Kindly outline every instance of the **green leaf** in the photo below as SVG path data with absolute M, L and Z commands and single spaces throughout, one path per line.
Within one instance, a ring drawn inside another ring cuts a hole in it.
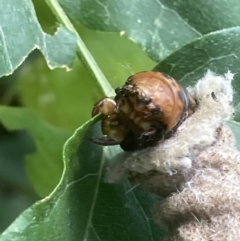
M 30 52 L 37 48 L 43 53 L 50 68 L 61 67 L 70 68 L 75 57 L 76 46 L 76 38 L 73 33 L 62 27 L 58 29 L 56 33 L 52 36 L 44 33 L 41 28 L 37 20 L 36 15 L 31 0 L 23 0 L 19 1 L 11 0 L 2 0 L 0 10 L 0 76 L 11 74 L 24 60 Z
M 53 125 L 70 131 L 73 131 L 82 124 L 91 118 L 91 114 L 92 108 L 95 102 L 102 97 L 100 88 L 92 88 L 96 83 L 94 79 L 88 73 L 80 62 L 76 60 L 72 71 L 68 72 L 62 69 L 49 70 L 43 58 L 38 58 L 34 60 L 28 59 L 32 63 L 30 69 L 28 63 L 25 64 L 18 73 L 18 83 L 17 88 L 20 94 L 20 98 L 23 105 L 32 110 L 41 118 Z
M 74 69 L 70 72 L 66 72 L 62 70 L 58 69 L 50 71 L 42 59 L 35 60 L 32 56 L 17 74 L 19 90 L 22 102 L 25 106 L 34 111 L 41 118 L 56 126 L 72 131 L 91 117 L 90 116 L 92 107 L 103 95 L 97 86 L 95 80 L 85 67 L 79 61 L 75 61 Z M 150 69 L 154 64 L 150 61 L 139 47 L 135 46 L 132 42 L 118 34 L 106 33 L 101 33 L 87 30 L 79 26 L 81 32 L 85 41 L 87 42 L 88 46 L 94 54 L 104 72 L 109 78 L 114 86 L 122 85 L 129 75 L 144 68 Z M 55 178 L 48 180 L 49 184 L 44 188 L 45 182 L 42 182 L 40 177 L 45 176 L 45 161 L 41 161 L 43 153 L 39 151 L 35 154 L 28 157 L 28 163 L 32 163 L 27 168 L 30 176 L 30 180 L 37 191 L 42 196 L 50 191 L 56 182 Z M 59 176 L 61 165 L 59 165 L 60 157 L 57 161 L 47 161 L 52 164 L 52 168 L 48 170 L 54 172 L 53 176 Z M 116 49 L 113 45 L 109 47 L 111 41 L 122 47 Z M 121 50 L 121 48 L 130 50 L 126 52 Z M 31 69 L 27 64 L 31 62 Z M 53 169 L 55 164 L 57 172 Z M 95 40 L 96 38 L 100 40 L 97 43 Z M 131 62 L 135 62 L 135 64 L 130 65 Z M 60 151 L 57 156 L 59 157 Z M 38 138 L 36 135 L 34 138 Z M 37 175 L 35 174 L 37 169 Z
M 207 1 L 201 0 L 196 2 L 189 0 L 160 0 L 165 6 L 173 11 L 178 13 L 184 21 L 188 22 L 191 26 L 202 34 L 206 34 L 215 31 L 233 27 L 240 25 L 240 17 L 239 13 L 240 9 L 239 0 L 215 0 Z
M 161 61 L 169 55 L 188 43 L 201 36 L 210 32 L 240 25 L 240 14 L 239 16 L 240 6 L 237 0 L 224 0 L 202 1 L 194 2 L 190 0 L 151 0 L 147 1 L 133 0 L 129 2 L 116 0 L 106 0 L 102 1 L 90 0 L 86 1 L 82 0 L 59 0 L 60 3 L 72 19 L 83 24 L 89 28 L 105 31 L 124 31 L 128 37 L 141 46 L 149 55 L 153 59 L 157 61 Z
M 96 81 L 85 67 L 80 61 L 75 60 L 72 71 L 68 72 L 61 69 L 50 70 L 47 66 L 43 58 L 35 58 L 31 57 L 21 68 L 17 73 L 18 81 L 18 89 L 21 101 L 25 106 L 33 110 L 40 117 L 54 125 L 72 131 L 89 119 L 91 118 L 91 113 L 93 105 L 104 96 Z M 126 38 L 114 33 L 102 33 L 88 30 L 81 28 L 82 37 L 87 44 L 87 46 L 99 64 L 99 66 L 113 87 L 117 87 L 123 84 L 131 74 L 145 69 L 151 69 L 156 64 L 148 59 L 142 50 L 137 46 Z M 115 45 L 111 45 L 112 41 L 120 48 L 115 48 Z M 31 68 L 28 67 L 31 61 Z M 109 46 L 107 51 L 105 49 Z M 122 51 L 124 49 L 129 51 Z
M 0 232 L 2 233 L 12 222 L 20 213 L 34 203 L 37 199 L 38 198 L 35 198 L 29 197 L 29 192 L 28 194 L 19 192 L 19 191 L 13 189 L 12 190 L 10 185 L 6 187 L 6 183 L 1 183 L 1 191 L 0 204 L 2 208 L 1 207 L 0 216 Z M 5 190 L 8 188 L 9 193 L 8 194 Z M 6 188 L 4 191 L 4 187 Z
M 158 228 L 150 217 L 150 213 L 149 208 L 156 199 L 154 195 L 146 194 L 140 187 L 132 186 L 126 179 L 122 184 L 114 185 L 108 184 L 103 181 L 104 164 L 107 156 L 111 158 L 118 150 L 114 148 L 104 150 L 87 139 L 100 134 L 98 125 L 90 129 L 89 128 L 95 120 L 91 120 L 78 129 L 75 133 L 67 142 L 64 149 L 64 173 L 60 183 L 53 193 L 37 203 L 23 213 L 1 236 L 1 241 L 10 240 L 24 240 L 26 236 L 31 241 L 40 241 L 49 240 L 53 241 L 78 240 L 141 240 L 159 240 L 163 231 Z
M 35 151 L 34 141 L 28 134 L 26 131 L 20 131 L 16 132 L 13 132 L 5 134 L 0 132 L 0 175 L 1 179 L 5 180 L 5 182 L 11 183 L 13 186 L 17 186 L 29 192 L 28 189 L 30 189 L 30 185 L 26 177 L 25 173 L 24 156 Z
M 126 180 L 119 184 L 111 185 L 103 182 L 105 162 L 120 150 L 113 148 L 102 148 L 89 142 L 88 138 L 101 135 L 98 127 L 89 128 L 95 120 L 91 120 L 77 130 L 65 146 L 63 155 L 64 165 L 64 174 L 53 192 L 24 212 L 1 236 L 1 240 L 107 240 L 160 240 L 163 232 L 151 219 L 150 208 L 156 200 L 155 196 L 145 192 L 138 186 L 133 186 Z M 190 1 L 158 1 L 151 0 L 145 3 L 139 0 L 128 2 L 110 0 L 98 1 L 84 1 L 58 0 L 72 19 L 83 24 L 89 28 L 121 32 L 135 41 L 154 59 L 163 60 L 157 68 L 169 73 L 187 85 L 192 84 L 205 73 L 208 68 L 220 74 L 225 73 L 229 69 L 236 73 L 234 85 L 238 87 L 239 69 L 239 27 L 229 28 L 238 24 L 238 16 L 236 11 L 232 16 L 225 17 L 226 13 L 225 9 L 217 11 L 219 5 L 215 1 L 207 3 L 197 2 L 194 7 Z M 31 134 L 37 140 L 38 158 L 28 170 L 30 174 L 35 175 L 32 179 L 36 189 L 45 197 L 59 180 L 62 167 L 61 150 L 63 142 L 69 134 L 63 131 L 48 125 L 37 118 L 23 112 L 5 112 L 0 113 L 0 117 L 9 128 L 27 128 Z M 77 36 L 79 52 L 85 52 L 79 55 L 83 61 L 89 61 L 86 65 L 94 74 L 93 78 L 98 80 L 103 89 L 102 93 L 108 95 L 107 80 L 100 82 L 102 78 L 94 78 L 103 70 L 105 74 L 113 85 L 120 85 L 126 78 L 132 70 L 122 71 L 121 68 L 131 66 L 142 61 L 138 51 L 135 58 L 129 43 L 121 45 L 126 39 L 113 33 L 103 33 L 87 30 L 74 24 L 81 36 Z M 79 106 L 69 100 L 69 95 L 63 94 L 62 99 L 66 96 L 64 104 L 62 101 L 61 111 L 57 112 L 57 102 L 43 114 L 36 101 L 33 93 L 26 94 L 31 90 L 39 97 L 48 89 L 60 96 L 63 90 L 64 81 L 59 81 L 61 74 L 52 75 L 48 73 L 42 77 L 46 76 L 51 80 L 46 89 L 37 84 L 29 84 L 25 82 L 21 87 L 24 102 L 42 117 L 55 125 L 70 129 L 77 125 L 78 113 L 71 114 L 76 111 L 82 112 L 82 106 L 87 105 L 84 116 L 90 108 L 91 98 L 98 98 L 99 92 L 94 96 L 89 96 L 86 102 Z M 55 11 L 60 22 L 77 33 L 55 0 L 46 0 Z M 83 86 L 87 86 L 85 94 L 95 95 L 93 89 L 98 90 L 97 83 L 90 83 L 87 75 Z M 143 65 L 143 69 L 138 69 L 141 65 L 136 64 L 136 71 L 150 69 L 153 63 L 149 61 L 142 55 L 148 65 Z M 238 136 L 238 124 L 231 122 L 230 126 Z M 69 121 L 64 120 L 68 105 L 71 113 Z M 235 97 L 235 104 L 238 104 L 239 90 Z M 72 84 L 71 89 L 78 90 L 78 85 Z M 55 112 L 58 113 L 57 120 L 53 120 Z M 203 36 L 202 35 L 214 30 L 220 30 Z M 227 7 L 227 2 L 218 0 Z M 73 80 L 78 75 L 73 74 Z M 204 18 L 198 17 L 203 13 Z M 93 61 L 92 54 L 97 61 Z M 230 0 L 229 6 L 234 2 Z M 125 57 L 115 58 L 119 55 Z M 62 76 L 64 78 L 71 75 Z
M 10 130 L 15 130 L 26 129 L 33 138 L 35 142 L 36 148 L 36 152 L 28 156 L 26 165 L 27 171 L 29 178 L 35 189 L 40 196 L 45 196 L 50 193 L 59 181 L 62 174 L 63 167 L 62 158 L 62 147 L 64 143 L 70 135 L 68 132 L 62 130 L 48 124 L 39 119 L 39 118 L 30 111 L 22 108 L 6 107 L 0 106 L 0 121 L 4 126 Z
M 233 27 L 235 28 L 226 29 L 210 33 L 185 46 L 178 51 L 177 51 L 156 66 L 155 69 L 168 73 L 186 86 L 193 85 L 198 79 L 202 78 L 209 69 L 218 74 L 225 74 L 229 70 L 234 74 L 234 78 L 233 85 L 235 91 L 234 98 L 234 105 L 236 106 L 240 101 L 240 61 L 239 63 L 240 53 L 239 43 L 240 37 L 240 27 Z
M 52 34 L 56 26 L 58 25 L 56 19 L 54 15 L 47 5 L 46 2 L 47 1 L 37 0 L 32 0 L 32 2 L 34 6 L 37 18 L 38 18 L 38 22 L 39 22 L 44 32 Z
M 235 137 L 236 142 L 236 146 L 238 149 L 239 151 L 240 149 L 240 123 L 238 122 L 232 121 L 230 121 L 227 123 L 228 125 L 231 129 Z
M 129 75 L 144 70 L 152 69 L 156 63 L 147 57 L 146 53 L 138 46 L 128 39 L 125 34 L 113 33 L 92 30 L 88 29 L 80 24 L 75 23 L 74 27 L 75 27 L 78 33 L 81 37 L 87 48 L 94 58 L 107 79 L 114 88 L 122 85 Z M 32 0 L 35 4 L 38 17 L 41 24 L 45 28 L 49 31 L 55 23 L 51 14 L 45 3 L 41 0 Z M 85 72 L 88 70 L 85 67 Z M 46 0 L 47 3 L 50 0 Z M 84 62 L 80 63 L 84 65 Z M 92 80 L 94 78 L 91 76 Z M 45 20 L 48 19 L 48 22 Z M 82 68 L 81 71 L 84 71 Z
M 101 69 L 107 78 L 111 85 L 115 88 L 123 85 L 128 77 L 133 74 L 145 70 L 150 70 L 157 64 L 150 59 L 142 49 L 131 41 L 124 35 L 123 36 L 118 33 L 109 33 L 97 31 L 89 30 L 80 25 L 77 25 L 77 29 L 87 47 L 92 54 Z
M 99 1 L 93 0 L 84 1 L 82 0 L 59 0 L 59 2 L 71 18 L 78 22 L 83 24 L 89 28 L 105 31 L 110 31 L 125 32 L 129 38 L 140 45 L 154 60 L 158 61 L 163 59 L 171 53 L 192 40 L 202 35 L 175 11 L 165 6 L 159 1 L 151 0 L 147 1 L 137 0 L 128 1 L 110 0 Z
M 7 132 L 0 129 L 0 181 L 0 206 L 2 207 L 0 210 L 0 232 L 2 233 L 12 222 L 19 214 L 31 205 L 37 200 L 37 196 L 34 192 L 26 176 L 26 172 L 24 162 L 24 155 L 34 151 L 34 144 L 33 140 L 29 136 L 26 131 Z

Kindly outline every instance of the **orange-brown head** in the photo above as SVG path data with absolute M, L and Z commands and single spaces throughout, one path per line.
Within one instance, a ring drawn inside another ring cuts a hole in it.
M 100 112 L 103 114 L 102 125 L 103 134 L 107 137 L 93 139 L 94 142 L 99 144 L 106 145 L 120 144 L 123 150 L 130 151 L 155 145 L 159 142 L 169 137 L 175 132 L 177 128 L 186 118 L 188 116 L 193 113 L 196 105 L 195 101 L 190 95 L 187 90 L 178 83 L 171 77 L 164 73 L 151 71 L 146 71 L 135 74 L 129 77 L 125 84 L 115 90 L 116 94 L 114 100 L 107 98 L 105 98 L 96 104 L 93 111 L 94 115 Z

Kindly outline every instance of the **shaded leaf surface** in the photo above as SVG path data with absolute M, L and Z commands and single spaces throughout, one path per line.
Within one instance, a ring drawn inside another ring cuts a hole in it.
M 67 142 L 64 149 L 64 161 L 65 165 L 64 174 L 60 183 L 54 192 L 25 211 L 1 236 L 1 241 L 16 240 L 22 240 L 43 241 L 47 240 L 58 241 L 73 240 L 71 241 L 86 240 L 124 240 L 128 241 L 135 240 L 145 241 L 146 240 L 161 240 L 164 230 L 158 227 L 151 219 L 150 208 L 157 200 L 156 196 L 146 193 L 139 187 L 133 186 L 126 180 L 119 184 L 108 184 L 103 182 L 104 165 L 108 158 L 120 151 L 115 148 L 108 148 L 104 152 L 102 148 L 89 142 L 88 138 L 98 135 L 100 135 L 99 128 L 96 126 L 87 131 L 93 121 L 89 121 L 83 127 L 79 128 L 73 136 Z M 232 122 L 230 125 L 232 129 L 239 128 L 239 124 Z
M 158 61 L 163 59 L 172 52 L 197 37 L 202 35 L 180 16 L 179 16 L 177 12 L 165 6 L 159 1 L 151 0 L 147 1 L 137 0 L 128 1 L 108 0 L 101 1 L 95 0 L 80 0 L 76 1 L 70 0 L 59 0 L 60 3 L 72 19 L 82 23 L 89 28 L 105 31 L 124 31 L 130 39 L 139 44 L 149 55 L 153 59 Z
M 37 200 L 37 196 L 34 192 L 26 176 L 26 172 L 24 162 L 24 155 L 28 154 L 34 151 L 34 144 L 33 140 L 29 136 L 26 131 L 20 131 L 8 133 L 4 132 L 0 130 L 0 207 L 2 207 L 0 210 L 0 232 L 3 232 L 21 212 L 27 208 Z
M 235 27 L 240 25 L 240 17 L 239 13 L 240 9 L 240 5 L 238 0 L 213 0 L 209 1 L 201 0 L 197 1 L 187 0 L 160 0 L 166 6 L 179 14 L 184 21 L 188 22 L 191 26 L 202 34 L 206 34 L 217 30 L 221 30 L 227 28 Z
M 231 121 L 229 123 L 228 121 L 228 126 L 230 127 L 234 134 L 236 141 L 236 145 L 239 151 L 240 149 L 240 126 L 239 122 Z
M 19 72 L 18 86 L 17 86 L 20 93 L 21 102 L 27 107 L 37 113 L 39 117 L 53 125 L 66 130 L 73 131 L 91 117 L 91 109 L 95 102 L 96 102 L 94 96 L 98 99 L 102 98 L 100 88 L 91 88 L 96 84 L 94 79 L 90 76 L 84 67 L 79 61 L 75 61 L 74 68 L 72 71 L 68 72 L 62 69 L 49 70 L 43 58 L 38 58 L 34 60 L 29 59 L 29 63 L 32 60 L 31 69 L 29 69 L 28 64 L 24 65 Z
M 78 26 L 78 30 L 87 47 L 91 52 L 96 61 L 103 72 L 112 86 L 115 88 L 123 85 L 128 77 L 134 73 L 139 72 L 145 70 L 150 70 L 157 64 L 150 59 L 142 49 L 131 41 L 124 35 L 122 36 L 118 33 L 111 33 L 89 30 L 81 26 Z
M 73 131 L 83 123 L 91 118 L 91 113 L 93 105 L 100 99 L 104 97 L 100 87 L 97 85 L 96 81 L 80 61 L 75 60 L 72 71 L 68 72 L 62 69 L 58 69 L 50 70 L 47 66 L 43 58 L 33 59 L 35 58 L 30 56 L 18 72 L 18 89 L 20 94 L 21 102 L 27 107 L 33 110 L 43 119 L 56 126 Z M 95 31 L 91 31 L 81 28 L 82 37 L 104 73 L 113 87 L 121 86 L 132 73 L 153 68 L 155 63 L 149 59 L 141 49 L 133 43 L 125 38 L 115 33 L 100 33 Z M 31 68 L 28 67 L 31 62 Z M 123 48 L 127 51 L 122 51 Z M 112 45 L 113 41 L 115 45 Z
M 64 143 L 70 135 L 68 132 L 62 130 L 48 124 L 41 120 L 29 110 L 22 108 L 6 107 L 0 106 L 0 121 L 7 129 L 12 130 L 19 130 L 23 129 L 27 130 L 32 138 L 34 139 L 36 147 L 36 152 L 27 157 L 27 164 L 26 162 L 27 173 L 35 189 L 40 196 L 44 196 L 50 193 L 59 181 L 62 174 L 63 167 L 62 158 L 62 147 Z
M 25 174 L 24 157 L 27 154 L 31 153 L 35 151 L 34 141 L 30 137 L 26 131 L 20 131 L 16 132 L 5 134 L 0 133 L 0 177 L 15 186 L 20 186 L 25 189 L 30 189 L 30 184 L 29 184 Z
M 192 85 L 206 73 L 209 69 L 218 74 L 226 74 L 230 70 L 234 74 L 234 78 L 233 85 L 235 91 L 234 100 L 235 107 L 240 101 L 240 50 L 239 46 L 240 34 L 240 27 L 235 27 L 233 28 L 227 29 L 211 33 L 200 38 L 192 43 L 187 45 L 167 58 L 156 66 L 155 69 L 168 73 L 182 83 L 187 86 Z
M 110 185 L 103 182 L 104 163 L 119 150 L 112 148 L 103 149 L 89 142 L 88 137 L 93 136 L 100 136 L 98 127 L 91 128 L 85 137 L 86 131 L 92 123 L 92 120 L 78 130 L 67 143 L 64 150 L 64 174 L 60 182 L 52 193 L 23 213 L 1 236 L 1 240 L 54 240 L 112 240 L 160 240 L 163 233 L 154 223 L 151 219 L 150 208 L 156 197 L 144 192 L 140 187 L 135 187 L 126 181 L 116 185 Z M 84 24 L 90 28 L 106 31 L 125 31 L 127 35 L 145 49 L 153 59 L 161 60 L 170 54 L 172 54 L 158 65 L 157 69 L 167 72 L 186 85 L 191 85 L 206 72 L 209 68 L 219 74 L 226 73 L 228 69 L 236 74 L 234 83 L 235 89 L 239 93 L 238 85 L 239 71 L 239 27 L 231 28 L 222 30 L 221 26 L 226 27 L 232 27 L 232 24 L 238 24 L 237 15 L 233 14 L 236 19 L 231 21 L 230 17 L 223 21 L 220 16 L 225 10 L 213 15 L 219 5 L 214 8 L 209 1 L 204 9 L 199 11 L 202 1 L 196 3 L 196 9 L 189 1 L 185 1 L 185 5 L 179 1 L 163 1 L 150 1 L 146 2 L 138 0 L 129 2 L 111 1 L 87 1 L 59 0 L 73 19 Z M 39 122 L 34 118 L 25 113 L 4 109 L 0 114 L 2 121 L 11 129 L 27 128 L 35 139 L 40 141 L 36 143 L 40 154 L 33 167 L 27 170 L 35 171 L 36 184 L 35 188 L 45 197 L 52 189 L 59 179 L 62 168 L 61 149 L 64 141 L 69 134 L 61 131 Z M 229 123 L 238 138 L 239 125 L 234 122 Z M 95 43 L 89 44 L 96 53 L 99 46 L 97 40 Z M 103 62 L 107 59 L 102 58 L 102 69 L 109 64 Z M 202 20 L 195 21 L 195 16 L 200 16 L 203 14 Z M 183 15 L 183 9 L 187 9 L 192 5 L 192 14 L 190 7 Z M 215 30 L 220 30 L 203 36 L 201 35 Z M 239 102 L 237 93 L 235 99 L 235 105 Z M 86 35 L 86 41 L 94 37 Z M 99 55 L 99 64 L 102 57 Z M 206 21 L 211 19 L 208 23 L 206 27 Z M 106 52 L 111 48 L 105 48 Z M 114 68 L 110 63 L 110 69 Z M 120 74 L 116 72 L 116 77 Z M 229 4 L 233 4 L 233 0 Z
M 31 0 L 23 0 L 19 1 L 11 0 L 2 0 L 0 4 L 0 76 L 10 74 L 22 63 L 28 54 L 36 48 L 40 49 L 44 55 L 50 68 L 71 66 L 75 57 L 76 43 L 76 39 L 74 35 L 63 27 L 59 28 L 57 32 L 52 36 L 44 33 L 41 28 L 37 20 L 36 15 Z
M 155 226 L 150 217 L 149 208 L 156 198 L 146 193 L 138 187 L 134 188 L 126 181 L 120 185 L 111 185 L 103 182 L 103 178 L 104 164 L 106 160 L 106 155 L 110 157 L 110 153 L 105 153 L 102 148 L 93 144 L 87 140 L 91 136 L 99 134 L 99 128 L 95 127 L 89 130 L 85 140 L 83 137 L 92 121 L 90 121 L 82 127 L 78 129 L 72 138 L 66 143 L 64 151 L 64 157 L 65 169 L 63 177 L 57 189 L 49 196 L 34 205 L 23 213 L 1 236 L 1 241 L 10 240 L 27 240 L 26 239 L 34 241 L 54 240 L 58 241 L 73 240 L 130 240 L 159 240 L 162 230 Z M 117 149 L 112 149 L 113 153 L 117 153 Z
M 209 1 L 201 0 L 196 2 L 189 0 L 152 0 L 146 1 L 136 0 L 130 1 L 106 0 L 102 1 L 94 0 L 58 0 L 62 5 L 71 18 L 83 24 L 89 28 L 105 31 L 125 31 L 128 37 L 141 46 L 149 55 L 153 59 L 157 61 L 161 61 L 170 54 L 198 37 L 211 32 L 240 25 L 240 14 L 239 16 L 240 6 L 238 0 L 217 0 Z

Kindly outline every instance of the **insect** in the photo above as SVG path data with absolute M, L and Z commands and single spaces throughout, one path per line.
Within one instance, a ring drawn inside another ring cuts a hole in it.
M 100 138 L 93 138 L 92 141 L 97 144 L 104 145 L 115 145 L 119 144 L 124 151 L 131 151 L 152 146 L 172 136 L 179 126 L 187 117 L 193 113 L 196 106 L 196 102 L 186 89 L 179 84 L 171 77 L 165 73 L 152 71 L 143 71 L 135 74 L 129 77 L 124 85 L 115 89 L 116 96 L 113 98 L 104 98 L 95 104 L 92 111 L 92 116 L 102 113 L 102 131 L 104 136 Z

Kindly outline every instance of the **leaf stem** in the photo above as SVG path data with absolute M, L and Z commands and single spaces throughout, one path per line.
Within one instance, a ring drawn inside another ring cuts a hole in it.
M 65 27 L 76 35 L 78 48 L 77 53 L 77 54 L 80 59 L 90 71 L 94 76 L 102 89 L 103 92 L 105 96 L 114 96 L 114 91 L 113 89 L 106 78 L 102 72 L 91 54 L 88 50 L 86 46 L 78 33 L 69 19 L 60 5 L 57 0 L 45 0 L 49 7 L 56 17 L 58 21 L 64 25 Z

